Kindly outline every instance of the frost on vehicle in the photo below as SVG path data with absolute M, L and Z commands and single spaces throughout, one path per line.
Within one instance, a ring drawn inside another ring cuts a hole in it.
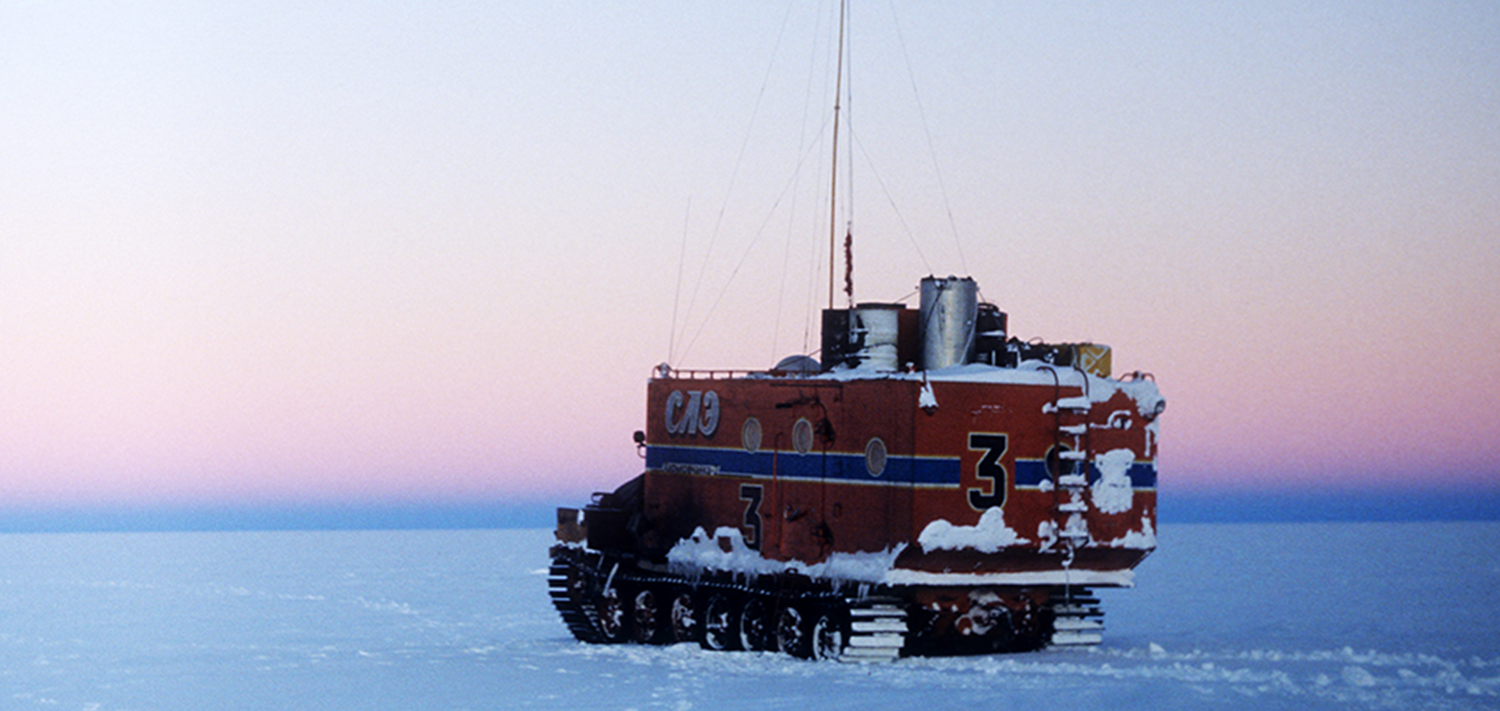
M 1131 586 L 1135 568 L 1155 547 L 1158 418 L 1166 405 L 1150 376 L 1137 372 L 1114 378 L 1108 346 L 1024 341 L 1008 336 L 1006 313 L 979 301 L 973 279 L 927 277 L 920 284 L 920 308 L 879 302 L 823 311 L 821 362 L 800 355 L 764 371 L 695 371 L 658 367 L 648 387 L 645 429 L 638 434 L 646 471 L 578 509 L 561 509 L 550 578 L 551 597 L 573 635 L 586 642 L 697 643 L 712 649 L 778 650 L 804 657 L 880 660 L 911 654 L 987 653 L 1100 642 L 1104 626 L 1093 588 Z

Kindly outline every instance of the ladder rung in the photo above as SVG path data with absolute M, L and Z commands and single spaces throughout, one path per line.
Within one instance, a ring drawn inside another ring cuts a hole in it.
M 879 635 L 851 635 L 848 641 L 848 646 L 852 648 L 893 648 L 898 649 L 904 644 L 904 636 L 897 634 L 883 634 Z
M 904 634 L 907 630 L 907 624 L 902 620 L 893 620 L 857 620 L 851 621 L 851 631 L 856 632 L 889 633 Z
M 1093 619 L 1060 618 L 1054 620 L 1054 629 L 1058 631 L 1083 632 L 1104 632 L 1104 626 L 1101 621 Z
M 1103 611 L 1096 607 L 1087 607 L 1075 605 L 1058 604 L 1053 606 L 1054 613 L 1058 618 L 1067 617 L 1102 617 Z
M 1054 405 L 1060 409 L 1083 410 L 1089 410 L 1091 406 L 1087 397 L 1072 397 L 1068 398 L 1060 398 Z
M 1052 642 L 1053 646 L 1072 646 L 1093 645 L 1102 644 L 1102 633 L 1059 631 L 1053 633 Z
M 1062 605 L 1089 606 L 1090 605 L 1096 606 L 1100 604 L 1100 599 L 1086 591 L 1079 593 L 1076 592 L 1066 597 L 1060 597 L 1057 604 Z

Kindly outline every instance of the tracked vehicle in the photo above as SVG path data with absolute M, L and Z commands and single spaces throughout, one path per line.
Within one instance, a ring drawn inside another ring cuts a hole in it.
M 1158 417 L 1166 406 L 1151 376 L 1138 372 L 1111 378 L 1111 350 L 1102 344 L 1025 342 L 1007 336 L 1007 314 L 980 300 L 972 278 L 923 278 L 918 308 L 879 302 L 823 311 L 821 361 L 796 355 L 765 371 L 686 371 L 659 365 L 649 383 L 646 429 L 636 434 L 646 471 L 579 509 L 560 509 L 549 579 L 551 598 L 573 636 L 588 643 L 696 643 L 713 650 L 778 650 L 800 657 L 879 661 L 901 656 L 1028 651 L 1051 645 L 1096 644 L 1103 638 L 1102 615 L 1094 589 L 1132 585 L 1134 568 L 1155 548 Z

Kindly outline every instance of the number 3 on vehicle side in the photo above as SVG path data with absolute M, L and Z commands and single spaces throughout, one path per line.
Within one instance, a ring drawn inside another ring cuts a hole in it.
M 758 550 L 761 544 L 762 532 L 762 519 L 759 510 L 763 495 L 763 489 L 762 485 L 742 484 L 739 490 L 739 498 L 746 503 L 742 526 L 750 529 L 750 535 L 746 539 L 746 546 L 753 550 Z
M 970 433 L 968 437 L 968 449 L 985 452 L 976 466 L 976 475 L 980 480 L 981 486 L 967 489 L 968 502 L 973 509 L 982 511 L 989 508 L 1000 507 L 1005 503 L 1008 487 L 1008 473 L 1000 461 L 1008 447 L 1008 437 L 1004 434 Z M 992 480 L 988 487 L 984 486 L 984 479 Z

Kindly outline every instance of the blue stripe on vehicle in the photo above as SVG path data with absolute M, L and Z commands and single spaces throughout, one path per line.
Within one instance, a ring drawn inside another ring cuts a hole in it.
M 669 446 L 647 446 L 646 463 L 649 469 L 709 474 L 718 473 L 768 478 L 774 475 L 782 478 L 831 482 L 921 486 L 926 487 L 957 487 L 960 482 L 960 459 L 955 457 L 936 457 L 888 456 L 884 470 L 877 476 L 869 474 L 864 453 L 812 453 L 803 455 L 792 452 L 748 452 L 741 449 Z
M 1016 487 L 1033 488 L 1040 486 L 1043 481 L 1048 479 L 1045 461 L 1040 459 L 1018 459 L 1015 463 L 1015 483 Z M 1132 462 L 1127 474 L 1134 489 L 1155 489 L 1157 481 L 1157 471 L 1154 462 Z M 1091 484 L 1097 481 L 1102 474 L 1094 464 L 1090 462 L 1087 473 L 1087 481 Z
M 929 487 L 958 487 L 961 481 L 960 460 L 955 457 L 930 457 L 890 456 L 881 476 L 871 476 L 866 468 L 864 454 L 831 452 L 824 456 L 813 453 L 802 455 L 791 452 L 748 452 L 742 449 L 670 446 L 647 446 L 646 464 L 648 469 L 689 471 L 701 467 L 700 473 L 716 473 L 768 478 L 773 475 L 793 479 L 854 483 L 912 484 Z M 1037 488 L 1048 478 L 1044 459 L 1019 459 L 1015 461 L 1014 486 L 1021 488 Z M 1127 473 L 1133 489 L 1155 489 L 1157 482 L 1157 469 L 1153 462 L 1133 462 Z M 1088 467 L 1087 480 L 1092 485 L 1102 474 L 1091 462 Z

